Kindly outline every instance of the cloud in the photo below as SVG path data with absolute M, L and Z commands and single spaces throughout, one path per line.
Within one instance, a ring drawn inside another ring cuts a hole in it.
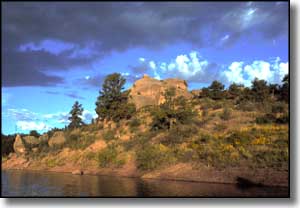
M 39 120 L 38 114 L 34 112 L 30 111 L 27 109 L 19 109 L 9 108 L 5 113 L 6 116 L 16 120 L 29 121 L 34 121 Z
M 79 95 L 75 92 L 70 92 L 63 94 L 71 98 L 78 99 L 85 99 L 85 98 Z
M 44 123 L 42 122 L 25 121 L 18 121 L 16 124 L 18 128 L 20 128 L 22 130 L 33 130 L 42 131 L 42 130 L 46 131 L 50 129 L 50 127 Z
M 89 2 L 85 3 L 75 2 L 47 2 L 43 3 L 37 2 L 4 2 L 2 13 L 2 52 L 3 86 L 7 87 L 20 86 L 46 86 L 59 84 L 64 82 L 64 78 L 48 73 L 48 71 L 63 70 L 69 70 L 75 66 L 85 66 L 116 51 L 122 52 L 132 48 L 139 48 L 156 49 L 181 42 L 187 43 L 199 48 L 218 45 L 229 46 L 233 44 L 243 36 L 248 36 L 254 33 L 259 33 L 267 40 L 272 40 L 283 34 L 287 34 L 288 24 L 288 3 L 277 4 L 273 2 L 255 2 L 251 4 L 238 2 L 223 3 L 217 2 L 172 2 L 142 3 L 127 2 L 123 3 L 117 2 Z
M 149 67 L 152 71 L 154 78 L 159 79 L 172 77 L 176 77 L 182 79 L 184 79 L 190 82 L 209 82 L 210 78 L 219 76 L 217 68 L 217 64 L 208 62 L 208 61 L 200 56 L 198 52 L 192 51 L 188 54 L 181 54 L 177 56 L 172 60 L 168 62 L 161 62 L 149 61 L 148 63 Z
M 81 119 L 84 121 L 82 122 L 89 123 L 90 123 L 92 119 L 98 118 L 97 117 L 97 116 L 96 112 L 92 111 L 94 112 L 90 112 L 89 110 L 84 110 L 82 114 Z
M 54 91 L 45 91 L 45 93 L 55 95 L 60 94 L 60 92 Z
M 261 79 L 263 79 L 270 83 L 281 83 L 282 79 L 283 79 L 284 75 L 288 74 L 288 62 L 280 62 L 280 58 L 276 57 L 274 61 L 255 60 L 250 64 L 246 64 L 243 62 L 232 62 L 228 67 L 228 69 L 223 72 L 223 75 L 228 79 L 226 80 L 230 83 L 236 82 L 234 83 L 239 83 L 243 84 L 247 86 L 251 86 L 251 82 L 256 78 Z

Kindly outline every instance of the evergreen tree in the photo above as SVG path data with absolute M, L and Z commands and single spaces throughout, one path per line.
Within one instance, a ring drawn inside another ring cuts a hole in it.
M 270 91 L 266 81 L 264 80 L 260 80 L 256 78 L 252 81 L 252 86 L 251 90 L 253 94 L 254 98 L 253 96 L 254 101 L 258 102 L 262 102 L 266 101 L 269 97 L 270 94 L 269 93 Z
M 68 127 L 69 128 L 77 128 L 83 125 L 84 123 L 83 124 L 81 117 L 80 118 L 81 114 L 82 116 L 83 110 L 82 106 L 77 100 L 72 107 L 72 109 L 69 114 L 72 115 L 68 118 L 70 122 L 70 123 Z
M 288 102 L 289 100 L 289 78 L 288 74 L 286 74 L 283 79 L 283 81 L 282 79 L 283 84 L 280 89 L 280 96 L 281 100 L 285 100 L 283 101 Z
M 129 91 L 122 92 L 124 85 L 126 81 L 119 73 L 113 73 L 115 74 L 108 75 L 105 80 L 102 86 L 102 90 L 98 93 L 100 94 L 97 99 L 96 104 L 96 108 L 95 110 L 98 116 L 98 120 L 102 120 L 106 119 L 110 120 L 117 121 L 124 118 L 128 119 L 135 112 L 135 108 L 134 104 L 128 104 L 128 97 Z
M 243 85 L 239 85 L 235 83 L 233 83 L 229 86 L 228 91 L 228 97 L 234 99 L 240 97 L 242 94 L 242 90 L 244 87 Z
M 218 100 L 223 98 L 224 96 L 224 85 L 221 83 L 215 80 L 216 81 L 213 81 L 211 85 L 208 87 L 210 99 L 211 98 L 215 100 Z
M 35 130 L 31 130 L 29 134 L 31 136 L 38 137 L 41 135 Z

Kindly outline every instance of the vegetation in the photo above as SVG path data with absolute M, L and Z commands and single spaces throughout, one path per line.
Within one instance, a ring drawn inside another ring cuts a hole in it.
M 68 127 L 68 128 L 72 129 L 77 128 L 83 125 L 84 124 L 81 118 L 83 111 L 82 105 L 81 105 L 77 100 L 72 107 L 72 111 L 71 109 L 70 114 L 71 116 L 67 119 L 69 119 L 70 123 Z
M 61 153 L 64 146 L 75 153 L 72 160 L 66 161 L 52 157 L 43 160 L 47 167 L 53 167 L 66 164 L 70 161 L 74 163 L 79 162 L 83 163 L 94 162 L 96 166 L 104 168 L 114 168 L 121 167 L 129 161 L 128 157 L 133 160 L 139 170 L 146 171 L 158 169 L 178 162 L 193 164 L 195 168 L 206 166 L 221 169 L 233 167 L 244 167 L 253 169 L 270 168 L 281 170 L 286 170 L 288 166 L 288 125 L 289 120 L 288 103 L 289 81 L 286 75 L 281 85 L 269 84 L 265 80 L 254 79 L 250 88 L 234 83 L 226 89 L 223 84 L 217 81 L 212 82 L 210 86 L 202 89 L 202 93 L 190 100 L 178 96 L 174 88 L 167 89 L 164 94 L 164 102 L 157 106 L 149 106 L 136 111 L 135 106 L 129 102 L 128 91 L 124 91 L 125 79 L 119 74 L 107 75 L 96 103 L 96 111 L 98 118 L 87 125 L 83 125 L 81 118 L 83 107 L 76 101 L 70 112 L 70 126 L 66 129 L 53 129 L 47 132 L 50 138 L 55 131 L 64 131 L 66 142 L 62 147 L 48 147 L 47 141 L 38 145 L 38 152 L 30 153 L 29 157 L 39 160 L 43 159 L 47 153 L 54 155 Z M 6 156 L 13 151 L 13 143 L 16 135 L 6 136 L 2 135 L 2 156 Z M 94 144 L 99 145 L 97 150 L 89 151 Z M 38 132 L 31 130 L 30 135 L 38 137 Z
M 120 121 L 122 119 L 130 119 L 135 111 L 135 107 L 133 103 L 128 103 L 128 97 L 129 91 L 122 92 L 124 85 L 126 81 L 124 77 L 117 73 L 113 73 L 115 74 L 108 75 L 105 80 L 102 86 L 102 90 L 99 92 L 100 94 L 96 102 L 96 108 L 95 110 L 98 116 L 98 120 L 112 120 L 116 122 Z

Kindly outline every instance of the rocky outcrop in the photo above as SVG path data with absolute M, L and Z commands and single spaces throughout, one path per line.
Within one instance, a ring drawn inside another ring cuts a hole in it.
M 23 140 L 24 140 L 25 143 L 28 148 L 32 148 L 38 146 L 40 142 L 41 141 L 37 138 L 33 136 L 25 136 Z
M 13 147 L 14 151 L 18 154 L 25 154 L 26 152 L 26 147 L 24 142 L 20 135 L 18 134 L 15 139 L 15 141 L 13 145 Z
M 49 138 L 48 134 L 44 133 L 46 134 L 44 134 L 39 137 L 39 141 L 44 144 L 44 143 L 48 143 Z
M 63 131 L 57 131 L 57 133 L 56 131 L 50 139 L 49 138 L 48 145 L 51 147 L 55 146 L 59 146 L 63 145 L 66 141 L 66 139 Z
M 144 75 L 142 79 L 136 81 L 130 91 L 130 100 L 135 104 L 137 109 L 150 105 L 158 105 L 165 102 L 164 95 L 165 91 L 170 88 L 174 88 L 176 93 L 176 96 L 183 96 L 186 98 L 191 98 L 192 96 L 188 91 L 186 82 L 183 80 L 177 79 L 173 79 L 159 80 L 152 78 L 147 75 Z

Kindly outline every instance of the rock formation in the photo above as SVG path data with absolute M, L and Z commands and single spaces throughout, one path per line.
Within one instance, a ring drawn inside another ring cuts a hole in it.
M 150 105 L 158 105 L 164 102 L 165 101 L 164 96 L 165 91 L 170 88 L 174 87 L 175 88 L 176 96 L 183 96 L 186 98 L 191 98 L 192 96 L 188 91 L 186 82 L 183 80 L 177 79 L 173 79 L 159 80 L 152 78 L 147 75 L 144 75 L 142 79 L 136 81 L 131 89 L 130 93 L 130 97 L 131 101 L 135 104 L 137 109 Z
M 18 154 L 24 154 L 26 153 L 26 149 L 25 144 L 23 140 L 19 134 L 18 134 L 15 139 L 15 141 L 13 145 L 13 147 L 14 151 Z
M 49 138 L 48 144 L 50 147 L 63 145 L 66 141 L 66 139 L 64 135 L 64 132 L 62 131 L 57 131 L 57 133 L 56 131 L 50 139 Z
M 24 139 L 23 139 L 26 145 L 27 146 L 31 148 L 38 146 L 40 142 L 39 139 L 33 136 L 25 136 Z

